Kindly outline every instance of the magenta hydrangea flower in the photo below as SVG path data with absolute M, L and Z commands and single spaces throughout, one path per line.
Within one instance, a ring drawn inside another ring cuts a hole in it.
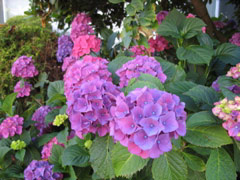
M 53 167 L 55 166 L 48 163 L 50 162 L 46 161 L 41 161 L 33 160 L 24 171 L 24 179 L 27 180 L 61 180 L 63 177 L 64 176 L 60 173 L 53 173 Z
M 163 23 L 162 22 L 168 14 L 170 12 L 166 11 L 161 11 L 157 14 L 157 18 L 156 16 L 158 23 L 159 24 Z
M 70 57 L 65 57 L 63 61 L 62 70 L 62 71 L 66 71 L 68 68 L 69 67 L 73 64 L 78 60 L 77 58 L 73 56 L 68 56 Z
M 116 106 L 111 106 L 111 113 L 114 119 L 115 120 L 110 122 L 110 134 L 115 140 L 120 142 L 124 146 L 128 147 L 129 152 L 145 158 L 158 158 L 162 154 L 171 150 L 172 149 L 171 138 L 177 138 L 180 136 L 184 136 L 186 132 L 186 112 L 184 111 L 185 103 L 180 102 L 179 96 L 155 89 L 150 89 L 145 87 L 143 88 L 138 88 L 131 92 L 125 97 L 122 92 L 116 99 Z
M 227 24 L 225 22 L 219 21 L 215 21 L 213 22 L 215 26 L 217 29 L 221 29 L 225 27 Z
M 162 83 L 163 83 L 166 81 L 167 77 L 163 72 L 160 63 L 156 61 L 153 57 L 143 56 L 135 56 L 137 57 L 133 60 L 126 62 L 128 63 L 123 64 L 122 68 L 116 71 L 116 73 L 120 78 L 120 83 L 119 83 L 121 88 L 127 86 L 130 79 L 139 77 L 141 74 L 142 73 L 146 73 L 156 77 L 159 78 Z
M 79 61 L 77 61 L 68 68 L 64 76 L 64 88 L 65 94 L 68 100 L 72 100 L 72 93 L 75 88 L 79 86 L 84 82 L 97 79 L 101 79 L 111 81 L 111 74 L 108 70 L 107 68 L 108 61 L 104 59 L 98 57 L 88 56 L 84 56 L 83 60 Z
M 72 42 L 70 37 L 66 35 L 63 35 L 59 37 L 58 40 L 58 48 L 56 56 L 57 56 L 57 61 L 59 62 L 63 62 L 63 60 L 66 56 L 67 57 L 71 55 L 71 53 L 73 46 L 73 42 Z
M 240 63 L 239 63 L 234 67 L 233 67 L 228 71 L 226 76 L 231 77 L 235 79 L 238 79 L 240 76 Z
M 34 65 L 31 57 L 23 56 L 19 57 L 13 64 L 11 69 L 11 73 L 13 76 L 25 78 L 28 79 L 26 78 L 31 78 L 37 75 L 38 75 L 38 71 Z
M 25 81 L 24 82 L 20 81 L 18 81 L 14 88 L 14 92 L 17 93 L 17 98 L 23 97 L 25 96 L 29 96 L 30 94 L 32 85 L 29 83 Z
M 84 55 L 90 54 L 91 51 L 95 52 L 99 52 L 100 50 L 101 40 L 94 35 L 81 35 L 83 36 L 79 36 L 75 41 L 74 39 L 74 46 L 72 50 L 72 55 L 76 57 L 80 57 Z
M 74 90 L 73 95 L 73 100 L 68 100 L 67 103 L 68 107 L 67 111 L 71 123 L 71 127 L 79 138 L 83 138 L 83 135 L 89 133 L 89 132 L 94 133 L 98 132 L 99 136 L 105 136 L 109 131 L 109 122 L 113 119 L 109 112 L 111 106 L 115 105 L 115 98 L 120 92 L 119 90 L 112 82 L 99 79 L 95 79 L 88 82 L 82 82 L 78 88 Z
M 33 121 L 36 121 L 36 123 L 34 124 L 36 128 L 40 131 L 39 136 L 40 136 L 46 132 L 46 130 L 47 132 L 49 127 L 50 126 L 46 125 L 45 120 L 46 115 L 53 109 L 49 106 L 42 106 L 36 110 L 33 115 L 32 118 Z
M 147 49 L 142 45 L 134 45 L 136 46 L 132 46 L 130 49 L 130 51 L 134 53 L 133 57 L 136 57 L 138 55 L 145 55 L 147 51 Z
M 240 46 L 240 32 L 236 32 L 238 33 L 234 33 L 229 41 L 229 42 L 238 46 Z
M 18 115 L 16 115 L 12 117 L 8 117 L 4 120 L 3 121 L 0 125 L 0 137 L 6 138 L 14 136 L 15 134 L 19 134 L 18 135 L 22 134 L 22 127 L 24 119 Z
M 51 139 L 48 143 L 44 145 L 42 151 L 41 150 L 42 159 L 47 159 L 51 156 L 51 152 L 54 144 L 60 145 L 60 146 L 64 147 L 64 144 L 58 142 L 57 138 L 55 137 Z
M 149 46 L 150 44 L 150 47 L 153 51 L 154 53 L 154 51 L 159 52 L 166 50 L 164 49 L 169 49 L 170 47 L 168 44 L 170 43 L 163 37 L 159 35 L 154 39 L 153 37 L 148 40 Z

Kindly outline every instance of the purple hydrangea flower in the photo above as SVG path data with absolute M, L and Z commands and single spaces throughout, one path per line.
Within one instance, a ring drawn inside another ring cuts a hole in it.
M 73 56 L 68 56 L 70 57 L 65 57 L 63 61 L 62 70 L 62 71 L 66 71 L 68 68 L 69 67 L 73 64 L 78 60 L 77 58 Z
M 229 42 L 238 46 L 240 46 L 240 32 L 237 32 L 233 34 L 229 41 Z
M 20 57 L 14 62 L 12 66 L 11 73 L 13 76 L 25 78 L 28 79 L 26 78 L 31 78 L 37 75 L 38 75 L 38 71 L 34 65 L 31 57 L 23 56 Z
M 82 82 L 80 86 L 75 89 L 73 93 L 73 99 L 67 102 L 68 107 L 67 111 L 71 123 L 71 127 L 75 132 L 78 137 L 83 138 L 83 135 L 90 132 L 94 133 L 98 132 L 99 136 L 105 136 L 109 131 L 109 121 L 113 120 L 109 111 L 111 106 L 115 105 L 115 98 L 120 92 L 116 86 L 109 81 L 97 79 L 87 82 Z
M 53 109 L 49 106 L 42 106 L 36 110 L 33 115 L 32 118 L 33 121 L 36 121 L 36 123 L 34 124 L 39 131 L 40 131 L 39 135 L 41 135 L 45 133 L 45 132 L 50 127 L 45 124 L 45 119 L 46 115 Z
M 168 14 L 170 12 L 166 11 L 161 11 L 157 14 L 157 18 L 156 16 L 158 23 L 159 24 L 163 23 L 162 22 Z
M 55 166 L 50 164 L 46 161 L 41 161 L 33 160 L 24 171 L 24 176 L 25 180 L 61 180 L 63 177 L 64 176 L 60 173 L 53 173 L 53 167 Z
M 57 56 L 57 61 L 59 62 L 63 62 L 63 60 L 66 56 L 67 57 L 71 55 L 71 53 L 73 46 L 73 42 L 72 42 L 70 37 L 66 35 L 63 35 L 59 37 L 58 40 L 58 48 L 56 56 Z
M 240 92 L 240 87 L 236 85 L 233 85 L 229 87 L 226 87 L 231 91 L 236 94 L 239 94 Z M 215 91 L 220 92 L 220 90 L 221 92 L 220 87 L 218 83 L 218 79 L 219 79 L 218 77 L 217 80 L 216 80 L 212 83 L 212 87 Z
M 25 81 L 24 82 L 20 81 L 18 81 L 14 88 L 14 92 L 17 93 L 17 98 L 27 96 L 31 95 L 30 94 L 32 85 L 29 83 Z
M 141 73 L 146 73 L 156 77 L 159 78 L 162 83 L 163 83 L 166 81 L 167 77 L 163 72 L 160 63 L 156 61 L 153 57 L 143 56 L 135 56 L 137 57 L 133 60 L 126 62 L 128 63 L 123 64 L 122 68 L 116 71 L 116 73 L 120 78 L 120 83 L 119 83 L 121 88 L 127 86 L 130 79 L 139 77 Z
M 10 136 L 11 137 L 15 135 L 16 134 L 20 135 L 21 133 L 22 135 L 22 127 L 24 119 L 21 117 L 18 116 L 20 115 L 16 115 L 12 117 L 8 117 L 4 120 L 3 121 L 0 126 L 0 137 L 7 138 Z
M 115 141 L 119 141 L 124 146 L 128 147 L 129 152 L 145 158 L 151 157 L 152 158 L 158 158 L 162 154 L 171 150 L 172 149 L 171 138 L 177 138 L 186 134 L 186 119 L 187 113 L 184 111 L 185 103 L 180 102 L 179 96 L 155 89 L 150 89 L 145 87 L 143 88 L 138 88 L 131 92 L 125 97 L 122 92 L 116 99 L 116 106 L 111 106 L 111 113 L 114 119 L 114 120 L 110 122 L 110 135 L 114 137 Z

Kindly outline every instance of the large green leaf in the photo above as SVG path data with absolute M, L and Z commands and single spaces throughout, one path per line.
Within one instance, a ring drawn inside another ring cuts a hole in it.
M 136 89 L 137 88 L 142 88 L 146 86 L 147 87 L 153 89 L 158 89 L 158 86 L 155 84 L 151 82 L 138 80 L 134 80 L 136 81 L 132 83 L 128 83 L 130 84 L 126 87 L 124 92 L 126 95 L 130 93 L 128 92 L 130 92 Z
M 141 26 L 150 26 L 152 23 L 153 22 L 157 19 L 156 18 L 155 10 L 151 3 L 147 3 L 149 4 L 143 8 L 145 9 L 142 11 L 141 12 L 139 16 L 139 22 Z
M 143 10 L 143 1 L 141 0 L 132 0 L 131 5 L 132 3 L 132 5 L 136 10 L 137 12 Z
M 110 179 L 114 177 L 114 171 L 113 164 L 111 158 L 112 151 L 114 143 L 113 142 L 112 138 L 110 136 L 107 136 L 103 137 L 98 137 L 94 140 L 92 145 L 90 149 L 90 159 L 91 165 L 95 173 L 99 176 L 104 179 Z
M 172 93 L 175 94 L 179 95 L 184 93 L 188 91 L 188 90 L 193 88 L 194 87 L 198 85 L 196 84 L 191 81 L 173 81 L 175 82 L 168 83 L 167 88 L 166 86 L 167 91 Z
M 13 93 L 7 96 L 6 97 L 3 102 L 1 108 L 4 112 L 10 116 L 14 116 L 13 115 L 12 107 L 17 95 L 17 93 Z
M 210 62 L 212 58 L 214 52 L 213 51 L 213 50 L 208 47 L 196 45 L 191 45 L 187 47 L 179 47 L 177 50 L 177 55 L 178 59 L 182 60 L 186 60 L 188 63 L 195 64 L 205 64 L 209 65 Z
M 122 39 L 124 47 L 127 49 L 128 49 L 130 44 L 132 40 L 132 38 L 133 32 L 131 31 L 126 32 L 125 28 L 122 33 L 123 33 L 123 39 Z
M 0 147 L 0 164 L 4 163 L 3 160 L 4 160 L 4 156 L 11 150 L 9 147 L 3 146 L 4 147 Z
M 48 87 L 47 94 L 49 99 L 55 95 L 58 94 L 64 94 L 64 82 L 60 80 L 52 82 L 51 82 Z
M 135 173 L 143 168 L 147 164 L 148 160 L 149 159 L 143 159 L 140 157 L 130 153 L 127 148 L 118 143 L 118 144 L 115 145 L 112 152 L 112 160 L 116 176 L 129 176 Z
M 111 49 L 113 46 L 115 42 L 115 40 L 118 34 L 117 32 L 113 32 L 108 38 L 107 43 L 107 49 L 110 50 L 111 50 Z
M 51 156 L 49 158 L 49 162 L 53 164 L 56 164 L 61 165 L 62 163 L 62 157 L 61 159 L 64 149 L 62 146 L 55 144 L 54 144 L 51 152 Z
M 48 142 L 57 135 L 57 132 L 55 132 L 51 133 L 45 134 L 41 136 L 36 139 L 36 144 L 37 142 L 38 147 L 40 147 L 47 143 Z
M 159 78 L 158 80 L 158 78 L 153 76 L 149 74 L 141 73 L 141 74 L 137 79 L 141 81 L 150 82 L 154 84 L 158 87 L 159 90 L 164 90 L 164 87 L 161 82 Z
M 234 161 L 236 168 L 237 171 L 240 172 L 240 160 L 239 162 L 240 156 L 240 151 L 239 147 L 240 143 L 235 140 L 234 143 Z
M 209 158 L 207 162 L 206 169 L 206 179 L 209 180 L 236 180 L 237 175 L 235 166 L 229 154 L 222 148 L 217 148 L 219 149 L 212 150 L 212 151 Z
M 192 169 L 188 169 L 188 176 L 187 180 L 206 180 L 205 175 L 205 173 L 191 170 Z
M 107 0 L 110 2 L 114 4 L 121 3 L 121 2 L 125 2 L 125 0 Z
M 189 168 L 193 169 L 192 170 L 201 172 L 205 171 L 206 168 L 205 165 L 204 161 L 199 157 L 195 155 L 189 154 L 191 153 L 182 152 L 182 153 L 187 164 Z
M 183 27 L 180 33 L 181 33 L 182 36 L 186 39 L 192 38 L 193 37 L 198 34 L 202 31 L 202 27 L 204 27 L 206 25 L 201 19 L 197 18 L 187 18 L 189 19 L 185 19 L 183 26 Z
M 68 132 L 68 127 L 66 127 L 66 128 L 58 133 L 57 138 L 58 142 L 62 143 L 66 143 L 67 142 Z
M 206 46 L 212 49 L 213 47 L 213 42 L 210 36 L 206 33 L 201 33 L 197 35 L 197 38 L 201 46 Z
M 126 11 L 129 16 L 134 16 L 136 13 L 136 9 L 132 4 L 128 4 L 126 8 Z
M 152 167 L 152 172 L 154 180 L 186 180 L 187 178 L 187 166 L 184 160 L 181 155 L 178 152 L 172 151 L 171 152 L 165 153 L 158 158 L 159 159 L 154 159 Z
M 214 148 L 220 147 L 224 145 L 231 144 L 232 142 L 231 138 L 228 135 L 225 129 L 223 129 L 220 125 L 218 126 L 199 126 L 195 127 L 187 128 L 187 133 L 184 137 L 185 140 L 194 145 L 205 147 L 209 147 Z
M 62 157 L 62 162 L 64 166 L 69 165 L 78 166 L 80 167 L 86 165 L 89 159 L 89 154 L 81 147 L 77 145 L 70 145 L 72 146 L 68 146 L 63 152 Z
M 55 118 L 59 113 L 59 109 L 54 109 L 48 113 L 45 117 L 45 123 L 48 124 L 53 122 Z

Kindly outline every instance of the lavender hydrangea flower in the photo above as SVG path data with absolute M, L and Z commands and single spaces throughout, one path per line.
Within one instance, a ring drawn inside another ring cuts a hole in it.
M 56 56 L 57 56 L 57 61 L 59 62 L 63 62 L 63 60 L 66 56 L 67 57 L 71 55 L 71 53 L 73 46 L 73 42 L 72 42 L 70 37 L 66 35 L 63 35 L 59 37 L 58 40 L 58 48 Z
M 62 71 L 66 71 L 68 68 L 69 67 L 73 64 L 78 60 L 77 58 L 73 56 L 68 56 L 70 57 L 65 57 L 63 61 L 62 70 Z
M 17 98 L 23 97 L 25 96 L 29 96 L 30 94 L 32 85 L 29 83 L 25 81 L 23 83 L 21 88 L 21 83 L 23 82 L 19 81 L 18 81 L 14 88 L 14 92 L 18 93 L 17 94 Z
M 116 73 L 120 78 L 120 83 L 119 83 L 121 88 L 127 86 L 130 79 L 139 77 L 141 73 L 146 73 L 156 77 L 159 78 L 162 83 L 163 83 L 166 81 L 167 77 L 163 72 L 160 63 L 156 61 L 153 57 L 143 56 L 135 56 L 137 57 L 133 60 L 126 62 L 128 63 L 123 64 L 122 68 L 116 71 Z
M 24 119 L 21 117 L 18 116 L 20 115 L 16 115 L 12 117 L 8 117 L 4 120 L 3 121 L 0 126 L 0 137 L 7 138 L 10 136 L 11 137 L 15 135 L 16 134 L 20 135 L 21 133 L 22 135 L 22 127 Z
M 152 158 L 158 158 L 162 154 L 171 150 L 172 149 L 171 138 L 177 138 L 186 134 L 186 118 L 187 114 L 184 110 L 185 104 L 180 101 L 179 96 L 155 89 L 150 89 L 146 87 L 142 88 L 138 88 L 131 92 L 125 97 L 122 92 L 116 99 L 116 106 L 112 106 L 110 110 L 114 120 L 110 122 L 110 135 L 114 137 L 115 141 L 119 141 L 124 146 L 128 147 L 129 152 L 145 158 L 151 157 Z
M 61 180 L 63 177 L 64 176 L 60 173 L 53 173 L 53 169 L 54 165 L 50 165 L 47 161 L 41 161 L 33 160 L 24 171 L 24 176 L 25 180 Z
M 38 75 L 38 71 L 34 65 L 31 57 L 23 56 L 19 57 L 13 64 L 11 69 L 11 73 L 13 76 L 25 78 L 28 79 L 26 78 L 31 78 L 37 75 Z
M 40 135 L 44 134 L 47 129 L 48 128 L 50 127 L 45 124 L 45 119 L 46 115 L 53 109 L 49 106 L 42 106 L 36 110 L 33 115 L 32 118 L 33 121 L 36 121 L 36 123 L 34 124 L 39 131 L 40 131 L 39 135 Z

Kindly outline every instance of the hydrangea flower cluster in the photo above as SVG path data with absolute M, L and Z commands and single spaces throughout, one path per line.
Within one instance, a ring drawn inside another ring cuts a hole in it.
M 156 77 L 159 78 L 162 83 L 163 83 L 166 81 L 167 77 L 163 72 L 160 63 L 156 61 L 153 57 L 143 56 L 135 56 L 137 57 L 133 60 L 126 62 L 128 63 L 123 64 L 122 68 L 116 71 L 116 73 L 120 78 L 120 83 L 119 83 L 121 88 L 127 86 L 130 79 L 139 77 L 141 74 L 142 73 L 146 73 Z
M 0 137 L 7 138 L 10 136 L 11 137 L 15 135 L 16 134 L 21 135 L 22 133 L 22 127 L 24 119 L 18 115 L 16 115 L 12 117 L 8 117 L 4 120 L 3 121 L 0 126 Z
M 57 61 L 59 62 L 63 62 L 64 58 L 70 56 L 71 54 L 72 49 L 73 47 L 73 43 L 70 37 L 66 35 L 63 35 L 59 37 L 58 40 L 58 48 L 56 56 L 57 56 Z
M 68 68 L 69 67 L 77 61 L 77 58 L 73 56 L 71 56 L 64 58 L 64 59 L 62 67 L 62 71 L 66 71 Z
M 33 121 L 36 121 L 36 123 L 34 124 L 36 128 L 40 131 L 39 136 L 43 134 L 44 134 L 48 127 L 45 123 L 45 119 L 46 115 L 53 109 L 49 106 L 42 106 L 36 110 L 33 115 L 32 118 Z
M 164 49 L 169 49 L 170 47 L 168 44 L 170 43 L 163 37 L 159 35 L 157 35 L 155 39 L 153 37 L 148 40 L 148 42 L 150 46 L 150 47 L 153 51 L 154 53 L 154 51 L 159 52 L 166 50 Z
M 130 49 L 130 51 L 134 53 L 133 57 L 136 57 L 138 55 L 145 55 L 147 51 L 147 49 L 142 45 L 134 45 L 136 46 L 132 46 Z
M 240 32 L 236 32 L 238 33 L 234 33 L 229 41 L 229 42 L 238 46 L 240 46 Z
M 50 165 L 47 161 L 41 161 L 33 160 L 24 171 L 24 176 L 25 180 L 57 180 L 61 180 L 63 177 L 64 176 L 60 173 L 53 173 L 53 169 L 54 165 Z
M 197 17 L 193 14 L 189 13 L 186 17 L 187 18 L 194 18 Z M 205 33 L 206 33 L 206 27 L 202 27 L 202 32 Z
M 60 145 L 60 146 L 64 147 L 64 144 L 58 142 L 57 138 L 55 137 L 51 139 L 48 143 L 44 145 L 42 151 L 41 150 L 42 159 L 47 159 L 51 156 L 51 152 L 54 144 Z
M 9 146 L 14 150 L 20 150 L 25 148 L 26 147 L 26 143 L 24 141 L 18 140 L 16 141 L 12 141 L 11 145 Z
M 34 65 L 31 57 L 23 56 L 19 57 L 13 64 L 11 69 L 11 73 L 13 76 L 25 78 L 25 79 L 34 77 L 34 76 L 38 75 L 38 71 Z
M 224 99 L 218 102 L 214 103 L 215 107 L 212 110 L 213 114 L 219 118 L 225 121 L 222 125 L 228 132 L 229 136 L 230 136 L 239 141 L 240 141 L 240 97 L 236 96 L 234 101 L 232 100 L 227 100 L 227 98 Z
M 101 79 L 111 81 L 111 74 L 107 69 L 107 65 L 108 61 L 104 59 L 98 57 L 94 57 L 89 55 L 85 56 L 84 56 L 83 60 L 79 61 L 77 61 L 68 68 L 64 76 L 64 90 L 67 100 L 72 100 L 72 93 L 75 88 L 79 86 L 84 82 L 96 79 Z
M 14 88 L 14 92 L 17 93 L 17 98 L 23 97 L 25 96 L 29 96 L 30 94 L 32 85 L 29 83 L 25 81 L 24 82 L 20 81 L 18 81 Z
M 95 79 L 97 80 L 92 80 L 88 82 L 83 82 L 78 88 L 74 90 L 73 95 L 73 100 L 67 102 L 68 107 L 67 111 L 71 123 L 71 127 L 79 138 L 83 138 L 83 135 L 89 133 L 89 132 L 94 133 L 98 132 L 99 136 L 105 136 L 109 131 L 109 122 L 113 119 L 109 112 L 111 106 L 115 105 L 115 98 L 120 92 L 116 86 L 112 82 L 101 79 Z
M 157 14 L 157 18 L 156 16 L 158 23 L 159 24 L 163 23 L 162 22 L 168 14 L 170 12 L 166 11 L 161 11 Z
M 111 113 L 115 119 L 110 124 L 110 135 L 114 137 L 115 140 L 120 142 L 124 146 L 128 147 L 129 153 L 135 154 L 144 158 L 158 158 L 162 154 L 171 150 L 172 149 L 171 138 L 177 138 L 180 136 L 184 136 L 186 132 L 186 112 L 184 111 L 185 103 L 181 102 L 178 96 L 162 91 L 155 89 L 150 89 L 146 87 L 142 88 L 138 88 L 131 92 L 125 97 L 123 93 L 118 96 L 116 100 L 116 106 L 112 106 Z
M 225 22 L 219 21 L 215 21 L 213 22 L 215 26 L 217 29 L 221 29 L 225 27 L 227 24 Z
M 226 76 L 231 77 L 234 79 L 238 79 L 240 76 L 240 63 L 239 63 L 234 67 L 233 67 L 228 71 Z
M 72 55 L 78 58 L 79 57 L 84 56 L 82 55 L 90 54 L 91 50 L 94 52 L 96 52 L 100 51 L 100 48 L 101 40 L 94 35 L 83 35 L 74 40 L 74 46 L 72 50 Z
M 53 122 L 54 127 L 55 126 L 59 126 L 58 127 L 64 123 L 66 119 L 67 121 L 68 117 L 66 114 L 60 114 L 56 116 Z

